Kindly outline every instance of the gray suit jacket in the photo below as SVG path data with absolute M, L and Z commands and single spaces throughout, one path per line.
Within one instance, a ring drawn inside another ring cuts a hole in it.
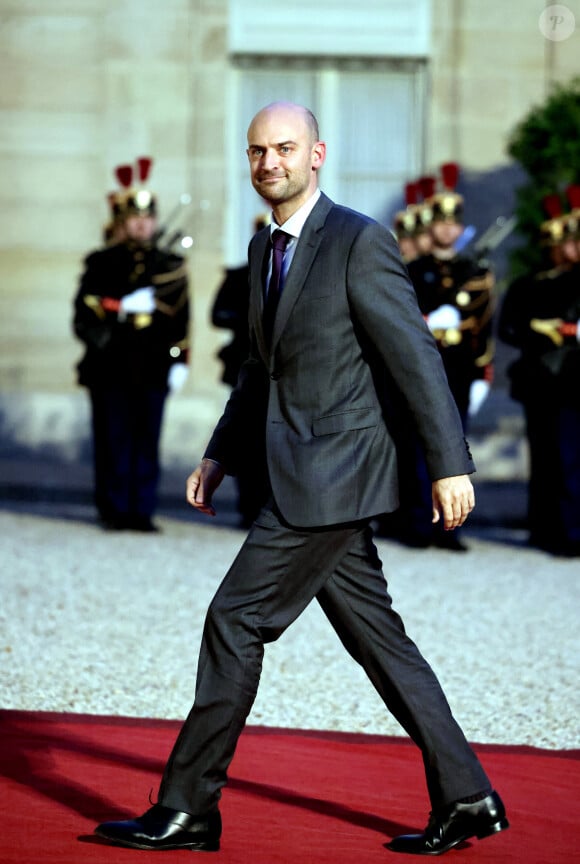
M 272 492 L 283 518 L 293 526 L 314 527 L 348 522 L 391 511 L 398 506 L 397 457 L 393 434 L 394 415 L 404 403 L 423 444 L 431 479 L 473 472 L 474 468 L 454 400 L 451 396 L 437 347 L 419 311 L 415 294 L 391 233 L 374 220 L 332 202 L 322 194 L 303 228 L 279 302 L 270 351 L 265 343 L 262 325 L 264 259 L 268 252 L 268 228 L 256 235 L 250 243 L 250 332 L 254 349 L 243 369 L 205 453 L 233 474 L 256 440 L 263 437 Z

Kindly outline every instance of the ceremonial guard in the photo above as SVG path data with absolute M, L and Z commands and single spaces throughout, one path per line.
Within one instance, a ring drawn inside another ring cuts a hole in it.
M 85 352 L 78 366 L 78 382 L 88 389 L 91 401 L 94 454 L 95 502 L 103 526 L 112 529 L 129 529 L 147 532 L 157 530 L 152 518 L 156 507 L 159 476 L 159 445 L 166 394 L 180 388 L 187 378 L 189 313 L 188 276 L 184 258 L 161 245 L 156 215 L 156 198 L 146 186 L 153 160 L 138 159 L 135 172 L 132 165 L 118 166 L 116 175 L 121 187 L 119 191 L 110 195 L 111 221 L 105 232 L 107 246 L 86 257 L 78 291 L 74 303 L 74 333 L 85 345 Z
M 454 163 L 447 163 L 441 168 L 443 189 L 430 198 L 432 217 L 430 225 L 432 251 L 409 264 L 409 272 L 417 294 L 420 307 L 437 341 L 452 392 L 465 425 L 469 413 L 476 413 L 490 387 L 493 370 L 492 318 L 494 309 L 494 277 L 487 264 L 455 251 L 455 245 L 463 232 L 463 198 L 455 192 L 458 178 L 458 166 Z
M 420 308 L 436 340 L 444 365 L 450 387 L 466 430 L 469 416 L 477 412 L 489 392 L 493 374 L 493 355 L 492 320 L 494 308 L 494 276 L 486 263 L 456 252 L 455 245 L 463 232 L 463 197 L 456 192 L 459 170 L 455 163 L 447 163 L 441 167 L 441 188 L 430 195 L 432 178 L 423 178 L 422 185 L 426 205 L 429 209 L 429 233 L 432 250 L 409 262 L 408 270 L 417 294 Z M 422 455 L 418 453 L 406 462 L 415 464 L 417 475 L 414 481 L 411 470 L 407 469 L 408 484 L 407 505 L 403 502 L 402 512 L 407 511 L 405 534 L 407 540 L 415 545 L 435 544 L 459 551 L 466 549 L 456 532 L 442 532 L 431 524 L 431 504 L 429 486 Z
M 433 240 L 431 230 L 431 226 L 433 218 L 432 200 L 435 192 L 436 179 L 433 175 L 422 176 L 418 181 L 419 197 L 418 203 L 415 206 L 416 219 L 415 242 L 418 254 L 418 257 L 430 254 L 433 248 Z
M 540 227 L 540 240 L 546 252 L 546 268 L 538 273 L 516 279 L 507 290 L 499 318 L 498 335 L 503 341 L 520 349 L 520 355 L 509 369 L 512 397 L 522 403 L 525 413 L 529 455 L 528 522 L 530 544 L 557 555 L 580 556 L 580 352 L 580 186 L 571 186 L 566 190 L 571 212 L 565 213 L 561 196 L 554 194 L 543 199 L 548 218 Z
M 432 216 L 431 206 L 428 200 L 433 193 L 435 178 L 425 177 L 418 181 L 405 184 L 405 197 L 406 205 L 405 209 L 397 212 L 394 218 L 394 232 L 398 242 L 402 257 L 406 264 L 431 251 L 431 238 L 429 230 Z
M 397 240 L 403 261 L 407 264 L 416 258 L 419 254 L 415 240 L 417 228 L 417 216 L 416 207 L 418 200 L 418 184 L 415 182 L 406 183 L 405 190 L 405 209 L 399 211 L 395 214 L 393 226 L 395 235 Z

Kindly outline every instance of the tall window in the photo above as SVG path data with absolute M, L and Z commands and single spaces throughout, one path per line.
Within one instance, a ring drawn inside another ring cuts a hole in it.
M 227 203 L 226 258 L 231 265 L 244 261 L 254 216 L 268 208 L 251 187 L 245 150 L 247 125 L 254 114 L 264 105 L 279 99 L 294 101 L 309 106 L 319 120 L 322 139 L 327 142 L 327 159 L 320 175 L 320 187 L 333 199 L 390 225 L 394 210 L 401 205 L 404 184 L 419 175 L 422 169 L 424 141 L 425 63 L 419 60 L 330 59 L 244 56 L 236 60 L 233 67 L 229 126 L 227 140 L 232 143 L 229 159 L 230 172 L 228 188 L 230 197 Z

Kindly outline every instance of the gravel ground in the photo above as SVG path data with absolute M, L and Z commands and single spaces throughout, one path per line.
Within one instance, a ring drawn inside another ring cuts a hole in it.
M 0 631 L 0 701 L 4 708 L 183 719 L 192 701 L 197 653 L 206 606 L 245 536 L 241 531 L 207 522 L 161 517 L 162 535 L 113 534 L 102 532 L 78 506 L 72 514 L 61 506 L 39 514 L 19 512 L 13 507 L 0 512 L 0 546 L 2 553 Z M 579 610 L 580 561 L 560 560 L 526 547 L 512 535 L 501 543 L 465 532 L 471 550 L 465 555 L 433 549 L 415 551 L 384 540 L 377 541 L 394 602 L 408 630 L 438 674 L 456 716 L 471 741 L 533 745 L 545 748 L 580 748 L 578 678 L 580 662 Z M 346 654 L 315 603 L 276 643 L 267 647 L 261 686 L 249 723 L 272 726 L 326 729 L 393 735 L 402 734 L 360 670 Z

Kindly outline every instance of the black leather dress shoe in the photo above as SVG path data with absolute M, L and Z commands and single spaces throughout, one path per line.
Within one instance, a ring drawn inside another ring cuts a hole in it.
M 391 851 L 419 855 L 440 855 L 472 837 L 481 839 L 509 828 L 504 806 L 498 794 L 494 791 L 482 800 L 470 804 L 455 803 L 439 814 L 432 814 L 425 832 L 417 835 L 403 835 L 396 837 L 386 845 Z
M 221 832 L 221 818 L 218 810 L 203 816 L 196 816 L 160 805 L 154 805 L 144 815 L 133 820 L 103 823 L 97 826 L 94 833 L 113 844 L 137 849 L 152 850 L 164 850 L 187 849 L 195 851 L 218 851 Z

